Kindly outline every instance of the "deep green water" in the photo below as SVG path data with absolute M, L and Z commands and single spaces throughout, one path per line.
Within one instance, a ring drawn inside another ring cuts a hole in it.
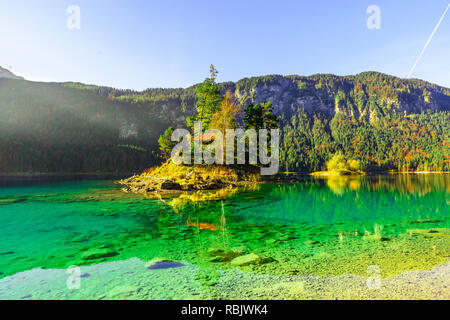
M 270 258 L 273 262 L 240 268 L 246 272 L 280 275 L 287 274 L 317 274 L 321 275 L 366 274 L 368 265 L 379 265 L 385 277 L 411 270 L 429 270 L 450 260 L 449 206 L 450 202 L 450 175 L 438 175 L 392 175 L 324 180 L 309 178 L 294 184 L 265 184 L 214 197 L 213 201 L 193 202 L 193 194 L 165 199 L 150 199 L 144 196 L 125 194 L 111 181 L 92 181 L 31 183 L 23 186 L 4 186 L 0 188 L 0 279 L 24 271 L 40 267 L 62 269 L 72 265 L 91 265 L 107 261 L 119 261 L 135 257 L 148 261 L 158 256 L 211 270 L 231 268 L 229 262 L 214 262 L 213 249 L 231 250 L 237 247 L 242 251 Z M 82 253 L 94 248 L 110 249 L 111 257 L 87 259 Z

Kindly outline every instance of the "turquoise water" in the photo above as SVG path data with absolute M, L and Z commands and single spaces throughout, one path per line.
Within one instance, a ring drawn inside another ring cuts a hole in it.
M 450 239 L 449 224 L 450 210 L 449 175 L 388 175 L 358 178 L 320 179 L 305 178 L 300 182 L 292 184 L 265 184 L 234 190 L 196 194 L 187 194 L 158 198 L 123 193 L 112 181 L 90 181 L 42 183 L 0 188 L 0 279 L 21 272 L 37 268 L 50 269 L 64 269 L 72 265 L 83 266 L 135 258 L 147 261 L 157 257 L 173 261 L 166 267 L 188 264 L 204 269 L 213 276 L 217 270 L 237 268 L 229 262 L 238 255 L 253 253 L 265 258 L 264 262 L 236 267 L 245 272 L 278 275 L 297 274 L 337 275 L 350 274 L 366 274 L 368 265 L 378 265 L 386 277 L 413 270 L 429 270 L 450 260 Z M 91 250 L 104 253 L 97 257 L 85 254 Z

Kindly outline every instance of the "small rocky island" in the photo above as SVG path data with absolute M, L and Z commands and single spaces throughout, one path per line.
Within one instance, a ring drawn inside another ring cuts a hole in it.
M 129 193 L 140 193 L 144 194 L 152 192 L 177 191 L 185 191 L 214 190 L 241 185 L 257 183 L 262 180 L 258 167 L 249 165 L 192 165 L 174 164 L 170 159 L 160 166 L 146 170 L 142 174 L 118 181 L 119 184 L 124 185 L 123 191 Z

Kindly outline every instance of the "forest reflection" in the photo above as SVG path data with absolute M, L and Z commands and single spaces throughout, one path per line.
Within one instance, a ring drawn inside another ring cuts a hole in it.
M 341 195 L 348 191 L 356 191 L 360 190 L 375 191 L 400 192 L 404 194 L 413 194 L 422 196 L 434 191 L 443 191 L 450 192 L 450 174 L 394 174 L 392 175 L 356 176 L 332 176 L 316 178 L 314 179 L 325 181 L 327 186 L 334 194 Z

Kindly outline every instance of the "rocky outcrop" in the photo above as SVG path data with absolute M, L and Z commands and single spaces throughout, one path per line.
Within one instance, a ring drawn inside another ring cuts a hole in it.
M 160 188 L 162 190 L 182 190 L 181 185 L 179 183 L 173 182 L 169 180 L 166 180 L 161 183 Z
M 236 165 L 232 166 L 220 165 L 175 165 L 170 158 L 162 165 L 154 168 L 151 172 L 133 176 L 127 179 L 122 179 L 117 183 L 124 185 L 123 191 L 126 192 L 146 194 L 150 192 L 169 191 L 181 191 L 214 190 L 237 186 L 239 184 L 253 183 L 259 181 L 261 177 L 259 174 L 259 167 L 248 165 Z
M 315 75 L 306 77 L 300 76 L 286 76 L 274 75 L 244 79 L 234 84 L 227 84 L 226 89 L 232 90 L 244 107 L 249 103 L 260 103 L 266 101 L 272 101 L 275 113 L 288 119 L 299 109 L 314 113 L 319 112 L 333 116 L 339 112 L 357 118 L 365 117 L 369 120 L 387 114 L 397 112 L 406 114 L 419 113 L 425 111 L 450 111 L 450 90 L 424 81 L 416 80 L 402 79 L 388 75 L 375 72 L 365 72 L 354 76 Z

